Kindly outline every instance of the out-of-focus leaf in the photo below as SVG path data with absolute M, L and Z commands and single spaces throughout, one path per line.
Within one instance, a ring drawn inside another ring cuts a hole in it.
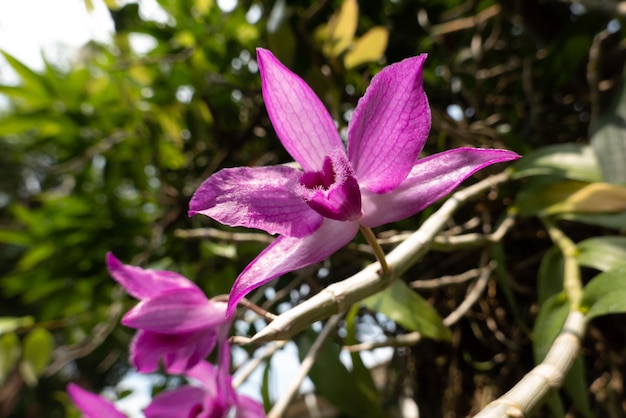
M 585 317 L 589 321 L 594 318 L 611 314 L 626 313 L 626 289 L 620 289 L 618 290 L 613 290 L 597 300 L 590 308 L 587 312 Z
M 364 365 L 359 352 L 351 352 L 350 355 L 352 362 L 352 372 L 356 377 L 356 383 L 362 386 L 360 387 L 361 391 L 373 401 L 371 402 L 377 402 L 377 396 L 378 392 L 372 377 L 371 371 Z M 359 308 L 358 304 L 354 304 L 348 312 L 345 319 L 346 323 L 346 337 L 344 341 L 344 345 L 351 345 L 359 343 L 356 338 L 356 325 L 358 318 Z
M 626 265 L 626 237 L 614 236 L 604 236 L 602 237 L 596 237 L 585 240 L 577 244 L 579 252 L 577 258 L 579 264 L 583 266 L 590 267 L 603 271 L 611 270 L 617 267 Z
M 36 113 L 34 114 L 24 114 L 10 115 L 1 119 L 0 120 L 0 135 L 6 135 L 17 134 L 32 131 L 36 131 L 43 136 L 56 136 L 63 132 L 65 125 L 62 118 L 55 120 L 51 115 Z
M 348 48 L 354 37 L 358 21 L 358 5 L 356 0 L 344 0 L 341 9 L 332 16 L 326 27 L 326 37 L 323 49 L 324 53 L 330 57 L 336 57 Z
M 530 330 L 528 326 L 522 318 L 516 296 L 511 285 L 509 270 L 504 250 L 503 244 L 500 242 L 492 245 L 491 252 L 493 258 L 497 263 L 494 272 L 498 284 L 505 298 L 515 321 L 516 325 L 526 333 L 530 334 Z
M 0 385 L 2 385 L 8 375 L 15 367 L 20 355 L 20 343 L 16 334 L 11 332 L 0 336 Z
M 563 388 L 574 404 L 578 413 L 587 418 L 594 418 L 589 402 L 587 381 L 585 373 L 585 365 L 582 355 L 578 355 L 565 377 L 563 384 Z M 566 415 L 564 413 L 558 416 L 561 417 Z
M 530 193 L 525 193 L 516 204 L 520 214 L 526 215 L 540 213 L 549 214 L 572 213 L 599 213 L 622 212 L 626 210 L 626 187 L 605 183 L 588 183 L 576 181 L 562 181 L 549 184 Z
M 556 203 L 548 208 L 546 212 L 550 214 L 567 212 L 600 213 L 621 212 L 626 210 L 626 187 L 607 183 L 591 183 L 575 191 L 564 200 Z
M 539 268 L 537 288 L 538 294 L 538 302 L 540 306 L 544 304 L 546 300 L 563 290 L 564 262 L 562 254 L 558 247 L 554 246 L 547 251 L 542 260 Z
M 163 166 L 166 168 L 175 170 L 180 168 L 184 166 L 187 161 L 185 155 L 181 149 L 171 142 L 161 141 L 158 145 L 159 151 L 163 157 L 162 160 Z
M 22 350 L 22 358 L 19 367 L 20 372 L 26 383 L 31 386 L 36 386 L 38 378 L 49 364 L 54 344 L 52 335 L 46 329 L 38 327 L 34 329 L 24 338 Z
M 587 321 L 599 316 L 617 313 L 626 313 L 626 266 L 622 266 L 600 274 L 591 280 L 583 289 L 583 297 L 581 301 L 581 309 L 585 314 Z
M 211 9 L 214 5 L 214 0 L 195 0 L 195 7 L 200 14 L 200 15 L 204 16 L 208 14 Z
M 132 66 L 128 71 L 129 76 L 138 82 L 143 85 L 150 85 L 152 81 L 153 77 L 152 73 L 147 67 L 143 66 Z
M 598 119 L 591 137 L 590 143 L 597 156 L 604 181 L 611 183 L 626 183 L 626 84 L 622 83 L 621 91 L 616 97 L 611 107 Z
M 376 418 L 386 416 L 382 411 L 378 402 L 371 399 L 369 394 L 363 391 L 364 385 L 357 381 L 355 374 L 351 373 L 340 360 L 340 347 L 332 341 L 327 341 L 321 348 L 319 354 L 310 371 L 309 376 L 315 385 L 316 391 L 344 413 L 352 417 L 367 417 Z M 310 331 L 302 334 L 298 341 L 298 347 L 301 359 L 307 354 L 317 335 Z
M 390 286 L 381 292 L 369 297 L 362 302 L 369 309 L 382 313 L 406 329 L 412 331 L 416 331 L 426 337 L 443 340 L 449 340 L 451 337 L 451 332 L 443 323 L 442 319 L 438 312 L 426 301 L 401 280 L 394 280 Z
M 31 244 L 32 240 L 29 234 L 24 231 L 0 230 L 0 242 L 7 244 L 19 245 L 23 246 L 27 246 Z
M 31 316 L 26 316 L 22 317 L 0 317 L 0 335 L 3 334 L 12 332 L 22 327 L 32 326 L 34 323 L 34 318 Z
M 0 49 L 0 52 L 8 63 L 18 75 L 21 80 L 20 84 L 31 91 L 35 91 L 44 96 L 48 96 L 48 90 L 41 76 L 32 70 L 10 54 Z
M 271 363 L 269 360 L 265 362 L 265 367 L 263 372 L 261 392 L 264 408 L 265 410 L 269 410 L 271 408 L 272 404 L 270 397 L 269 391 L 270 383 L 269 385 L 270 379 L 270 367 Z
M 296 50 L 296 40 L 288 21 L 285 20 L 279 24 L 276 30 L 268 33 L 267 38 L 269 47 L 277 58 L 289 68 L 293 65 L 294 58 Z
M 572 214 L 574 213 L 559 214 L 556 219 L 561 219 L 592 225 L 615 229 L 626 229 L 626 212 L 619 212 L 621 213 L 603 214 Z
M 601 181 L 601 175 L 596 156 L 591 147 L 567 143 L 548 146 L 532 151 L 514 163 L 513 167 L 514 171 L 512 175 L 513 178 L 520 178 L 539 175 L 554 175 L 561 176 L 568 179 L 592 182 Z
M 14 86 L 0 85 L 0 94 L 6 95 L 9 99 L 21 104 L 33 106 L 33 108 L 40 109 L 50 104 L 47 96 L 43 95 L 36 89 L 32 89 L 22 86 Z
M 387 29 L 381 26 L 378 26 L 371 29 L 356 41 L 350 51 L 345 54 L 344 61 L 344 66 L 348 69 L 356 67 L 362 64 L 379 60 L 386 50 L 389 35 Z
M 26 252 L 19 261 L 17 267 L 19 270 L 24 271 L 28 270 L 49 257 L 54 253 L 55 249 L 54 245 L 49 243 L 43 243 L 34 247 L 33 247 Z
M 549 409 L 550 414 L 549 417 L 552 418 L 558 418 L 565 417 L 566 415 L 565 409 L 561 398 L 559 392 L 553 392 L 547 397 L 546 404 Z
M 564 324 L 569 311 L 569 303 L 566 294 L 562 292 L 549 297 L 541 306 L 535 324 L 533 331 L 534 340 L 533 341 L 533 348 L 535 363 L 538 364 L 544 359 L 551 345 L 561 330 Z

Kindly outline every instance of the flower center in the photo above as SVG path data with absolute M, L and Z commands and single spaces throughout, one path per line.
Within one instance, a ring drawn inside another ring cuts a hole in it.
M 311 208 L 323 216 L 334 220 L 345 221 L 354 221 L 362 217 L 361 198 L 360 189 L 352 167 L 343 149 L 332 150 L 325 158 L 322 170 L 314 172 L 307 172 L 302 175 L 295 189 L 296 194 L 303 198 Z

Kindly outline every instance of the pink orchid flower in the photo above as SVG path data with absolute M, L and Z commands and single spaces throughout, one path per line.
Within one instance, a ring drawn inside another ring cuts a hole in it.
M 70 397 L 79 410 L 81 411 L 83 418 L 126 418 L 126 415 L 120 412 L 111 401 L 91 392 L 85 390 L 73 383 L 70 383 L 67 388 L 68 393 Z
M 192 368 L 185 372 L 186 376 L 197 381 L 198 386 L 185 385 L 173 390 L 163 392 L 155 397 L 144 410 L 145 418 L 224 418 L 231 416 L 238 418 L 261 418 L 265 416 L 262 405 L 250 398 L 236 393 L 231 387 L 231 378 L 228 374 L 228 367 L 223 361 L 216 367 L 205 361 L 201 361 Z M 94 393 L 85 390 L 76 384 L 70 383 L 67 389 L 69 396 L 82 414 L 83 418 L 127 418 L 127 416 L 118 410 L 113 402 Z M 224 360 L 229 361 L 229 354 L 225 353 Z M 229 415 L 234 410 L 235 415 Z M 229 350 L 228 346 L 224 347 Z
M 178 416 L 193 418 L 223 418 L 227 417 L 244 418 L 258 418 L 265 417 L 264 409 L 257 401 L 242 395 L 237 394 L 232 387 L 231 378 L 229 374 L 230 360 L 230 347 L 227 339 L 220 338 L 220 346 L 218 350 L 218 366 L 216 367 L 205 361 L 199 363 L 191 369 L 185 372 L 186 376 L 198 382 L 199 386 L 186 385 L 170 391 L 164 392 L 156 396 L 144 411 L 146 418 L 169 418 Z
M 426 58 L 424 54 L 387 66 L 373 78 L 364 96 L 360 99 L 349 123 L 346 149 L 337 131 L 334 121 L 310 87 L 281 63 L 268 50 L 258 49 L 257 55 L 262 81 L 263 95 L 270 119 L 281 142 L 303 171 L 286 166 L 228 168 L 215 173 L 198 188 L 190 203 L 190 215 L 203 214 L 227 225 L 262 229 L 271 234 L 279 234 L 278 238 L 251 262 L 237 278 L 230 295 L 228 310 L 230 316 L 239 300 L 252 290 L 285 273 L 322 261 L 353 239 L 360 226 L 375 227 L 412 216 L 448 194 L 467 178 L 485 166 L 519 158 L 518 154 L 505 150 L 460 148 L 417 159 L 428 137 L 431 121 L 429 105 L 423 87 L 422 67 Z
M 161 359 L 167 372 L 180 374 L 199 363 L 213 350 L 219 333 L 227 333 L 231 322 L 225 318 L 226 303 L 210 301 L 194 283 L 179 274 L 168 271 L 143 269 L 121 263 L 113 254 L 109 253 L 106 259 L 108 269 L 112 277 L 132 296 L 141 301 L 126 314 L 121 321 L 123 325 L 139 330 L 131 343 L 131 362 L 139 372 L 148 373 L 157 370 Z
M 189 418 L 224 418 L 228 417 L 243 418 L 258 418 L 265 417 L 264 409 L 257 401 L 236 393 L 232 386 L 232 379 L 229 373 L 230 367 L 230 345 L 228 339 L 228 329 L 222 327 L 218 332 L 217 339 L 218 343 L 217 352 L 217 367 L 205 361 L 200 362 L 183 374 L 196 381 L 197 385 L 185 385 L 173 390 L 162 393 L 155 397 L 150 404 L 144 411 L 146 418 L 169 418 L 179 416 Z

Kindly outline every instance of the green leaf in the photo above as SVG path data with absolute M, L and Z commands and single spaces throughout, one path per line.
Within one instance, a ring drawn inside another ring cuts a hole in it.
M 626 212 L 618 212 L 620 213 L 600 214 L 588 214 L 568 213 L 556 215 L 556 218 L 560 220 L 567 220 L 580 223 L 604 227 L 614 229 L 623 229 L 626 224 Z
M 369 397 L 373 402 L 377 402 L 378 392 L 371 374 L 371 371 L 364 365 L 359 352 L 350 352 L 353 367 L 352 372 L 356 376 L 356 381 L 361 385 L 361 389 L 365 395 Z M 358 304 L 354 304 L 348 312 L 345 319 L 346 321 L 346 328 L 347 334 L 344 343 L 346 345 L 352 345 L 358 343 L 356 336 L 356 326 L 358 318 L 359 308 Z
M 11 371 L 15 368 L 20 355 L 20 347 L 19 340 L 16 334 L 11 332 L 0 336 L 0 385 L 2 385 Z
M 540 148 L 529 153 L 517 161 L 513 165 L 514 171 L 512 175 L 513 178 L 520 178 L 539 175 L 554 175 L 573 180 L 578 180 L 592 182 L 599 181 L 602 179 L 596 156 L 591 147 L 572 144 L 559 144 Z
M 425 337 L 443 340 L 449 340 L 451 337 L 451 332 L 443 323 L 442 319 L 438 312 L 426 301 L 401 280 L 394 280 L 390 286 L 381 292 L 369 297 L 362 302 L 369 309 L 382 313 L 406 329 L 412 331 L 416 331 L 420 333 Z
M 538 301 L 540 305 L 543 305 L 547 299 L 559 293 L 563 290 L 564 267 L 564 262 L 562 254 L 558 247 L 554 246 L 547 251 L 542 260 L 539 268 L 537 288 L 538 294 Z
M 21 374 L 27 384 L 31 386 L 36 386 L 38 378 L 49 364 L 54 346 L 53 338 L 50 332 L 43 328 L 38 327 L 34 329 L 24 338 L 22 351 L 23 353 L 19 368 Z
M 17 270 L 21 271 L 25 271 L 29 270 L 41 262 L 49 258 L 53 254 L 55 250 L 55 245 L 47 243 L 43 243 L 34 247 L 33 247 L 26 252 L 19 261 L 17 266 Z
M 296 42 L 296 38 L 290 25 L 288 9 L 285 4 L 284 0 L 274 2 L 267 25 L 267 40 L 269 48 L 280 61 L 288 68 L 292 68 L 297 47 Z
M 310 371 L 309 376 L 315 385 L 317 392 L 347 415 L 353 417 L 368 417 L 375 418 L 385 416 L 377 400 L 372 400 L 369 393 L 363 390 L 365 386 L 354 373 L 350 372 L 340 360 L 340 347 L 332 341 L 327 341 L 321 348 L 319 354 Z M 306 355 L 314 341 L 317 334 L 311 331 L 302 334 L 298 341 L 298 347 L 301 360 Z
M 626 210 L 626 187 L 607 183 L 591 183 L 580 188 L 574 191 L 564 199 L 552 205 L 546 209 L 546 213 L 551 214 L 568 212 L 583 213 L 599 213 L 622 212 Z
M 626 237 L 614 236 L 604 236 L 602 237 L 596 237 L 585 240 L 577 244 L 579 252 L 577 257 L 578 263 L 582 266 L 594 268 L 603 271 L 611 270 L 622 265 L 626 265 Z
M 583 289 L 583 297 L 581 301 L 581 309 L 585 315 L 588 321 L 596 317 L 610 314 L 621 313 L 626 313 L 626 266 L 622 266 L 600 274 L 593 278 Z
M 0 230 L 0 242 L 7 244 L 11 244 L 15 245 L 26 246 L 30 245 L 32 243 L 32 239 L 28 233 L 24 231 L 12 230 Z
M 587 418 L 593 418 L 589 401 L 588 388 L 585 372 L 585 366 L 583 357 L 579 354 L 566 375 L 563 384 L 563 389 L 568 395 L 576 407 L 578 413 Z M 560 417 L 565 415 L 558 415 Z
M 626 183 L 626 146 L 626 127 L 624 123 L 626 119 L 626 84 L 622 83 L 622 86 L 611 107 L 598 120 L 594 127 L 590 142 L 591 146 L 596 153 L 602 175 L 604 180 L 611 183 Z
M 270 385 L 270 373 L 271 369 L 270 367 L 271 363 L 270 359 L 265 361 L 265 367 L 263 372 L 262 381 L 261 392 L 264 408 L 266 411 L 270 409 L 272 405 L 270 397 L 269 389 Z
M 43 80 L 43 77 L 32 70 L 20 61 L 5 51 L 0 50 L 0 52 L 8 63 L 18 75 L 21 79 L 22 85 L 45 96 L 48 96 L 48 90 Z
M 544 359 L 551 345 L 562 329 L 569 311 L 569 303 L 567 297 L 563 291 L 550 297 L 541 306 L 535 324 L 533 331 L 533 348 L 535 363 L 538 364 Z
M 34 318 L 31 316 L 26 316 L 22 317 L 0 317 L 0 335 L 12 332 L 20 328 L 25 327 L 32 326 L 34 323 Z
M 561 398 L 557 392 L 553 392 L 547 397 L 546 404 L 548 408 L 550 413 L 549 418 L 561 418 L 566 416 L 565 409 Z
M 10 115 L 0 119 L 0 135 L 5 135 L 18 134 L 26 132 L 35 131 L 42 136 L 55 136 L 61 134 L 67 126 L 66 121 L 60 116 L 52 116 L 47 114 L 37 113 L 31 113 L 27 114 L 23 113 L 22 114 Z
M 626 187 L 605 183 L 588 183 L 570 180 L 553 182 L 548 184 L 526 189 L 519 196 L 516 206 L 520 214 L 527 215 L 542 213 L 551 215 L 565 213 L 599 213 L 622 212 L 626 210 Z

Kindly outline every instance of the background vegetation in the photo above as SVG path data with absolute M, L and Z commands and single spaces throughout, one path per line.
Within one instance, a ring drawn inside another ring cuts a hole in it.
M 621 87 L 625 56 L 623 2 L 539 0 L 509 1 L 476 0 L 360 1 L 356 10 L 350 1 L 239 0 L 232 11 L 223 11 L 211 0 L 159 0 L 168 22 L 146 20 L 137 3 L 106 0 L 116 27 L 111 44 L 86 44 L 69 70 L 48 62 L 43 71 L 34 71 L 7 54 L 3 55 L 20 77 L 19 85 L 0 87 L 9 104 L 0 115 L 0 417 L 59 417 L 76 414 L 63 390 L 71 380 L 95 391 L 116 384 L 127 369 L 127 347 L 134 332 L 119 325 L 120 316 L 134 303 L 116 287 L 104 268 L 104 254 L 109 250 L 126 263 L 175 270 L 196 281 L 211 296 L 227 293 L 239 271 L 267 244 L 253 235 L 240 240 L 233 232 L 204 218 L 187 218 L 189 198 L 201 181 L 220 168 L 284 163 L 290 160 L 274 134 L 262 100 L 254 48 L 269 47 L 287 66 L 308 80 L 342 128 L 371 78 L 383 65 L 428 52 L 424 77 L 434 119 L 426 154 L 461 146 L 509 148 L 523 155 L 510 182 L 464 206 L 449 224 L 448 234 L 493 232 L 509 208 L 515 208 L 515 222 L 499 241 L 458 250 L 438 246 L 404 276 L 407 283 L 457 275 L 486 265 L 482 252 L 498 262 L 484 294 L 452 328 L 448 341 L 425 340 L 396 350 L 372 398 L 357 390 L 354 398 L 332 399 L 330 381 L 372 387 L 367 374 L 333 365 L 339 346 L 364 340 L 373 326 L 390 338 L 411 330 L 363 307 L 343 322 L 328 348 L 333 354 L 319 360 L 327 368 L 312 372 L 318 391 L 344 416 L 365 416 L 355 405 L 367 406 L 369 414 L 396 414 L 403 396 L 415 400 L 423 417 L 471 415 L 516 383 L 535 363 L 538 315 L 548 299 L 558 294 L 562 259 L 540 220 L 548 216 L 577 244 L 585 282 L 624 263 L 626 156 L 626 98 Z M 538 416 L 625 417 L 626 333 L 622 315 L 593 319 L 584 340 L 579 370 L 569 379 L 575 383 L 538 412 Z M 284 277 L 257 293 L 255 301 L 274 312 L 281 303 L 293 304 L 360 269 L 372 256 L 362 251 L 358 240 L 324 263 L 327 274 L 320 279 L 313 268 Z M 443 317 L 464 301 L 474 276 L 470 280 L 431 288 L 412 284 Z M 376 231 L 384 238 L 415 230 L 431 211 Z M 245 318 L 235 327 L 241 335 L 253 335 L 263 323 Z M 139 39 L 151 46 L 144 54 L 132 48 Z M 504 169 L 498 165 L 478 174 L 473 181 Z M 295 340 L 303 348 L 314 332 L 308 331 Z M 267 379 L 262 390 L 267 402 L 273 401 Z M 623 289 L 624 276 L 617 274 L 614 289 Z M 624 299 L 619 299 L 613 312 L 624 311 Z M 582 190 L 583 198 L 571 198 Z

